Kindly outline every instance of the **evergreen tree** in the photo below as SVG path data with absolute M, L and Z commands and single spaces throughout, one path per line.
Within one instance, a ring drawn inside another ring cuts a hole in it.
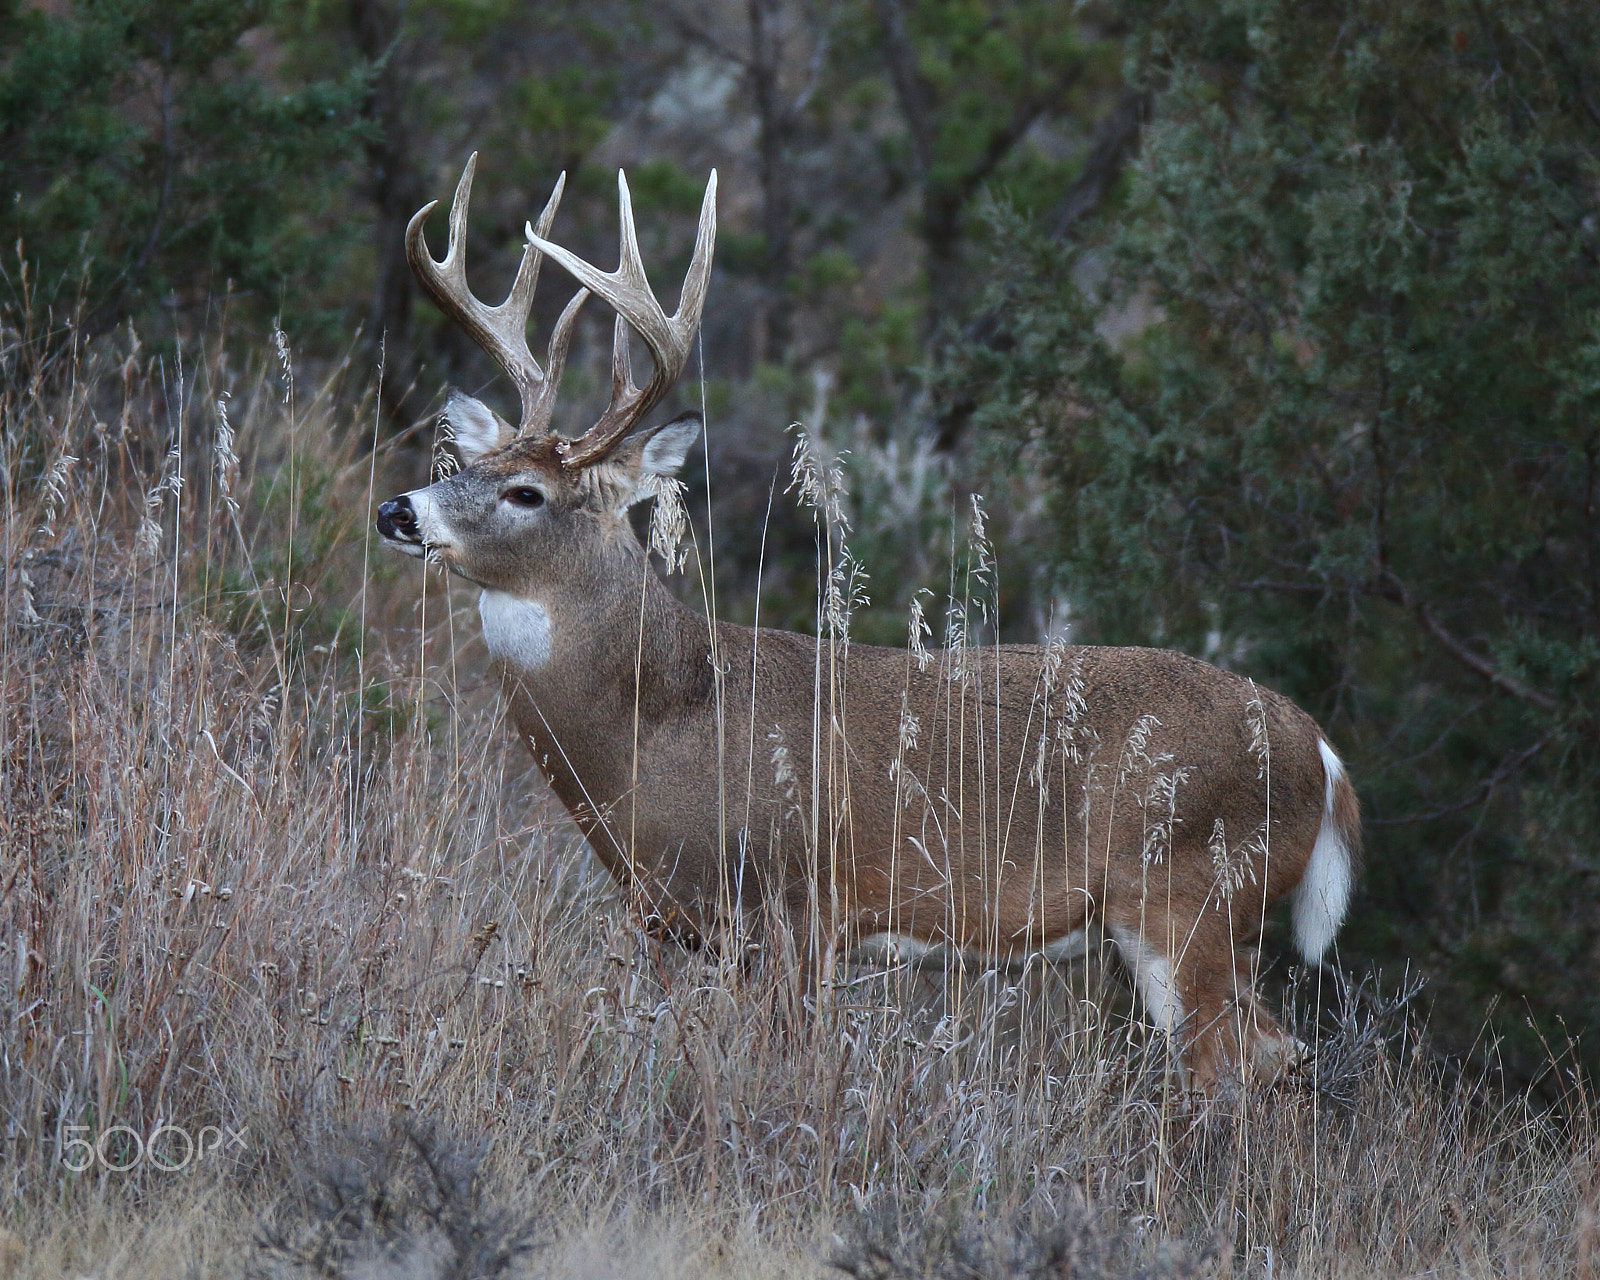
M 1418 963 L 1434 977 L 1435 1031 L 1457 1050 L 1484 1049 L 1486 1015 L 1515 1073 L 1536 1076 L 1552 1046 L 1600 1021 L 1600 654 L 1600 41 L 1591 5 L 1572 0 L 1485 6 L 1460 0 L 1139 0 L 1128 5 L 1130 78 L 1159 90 L 1123 203 L 1096 242 L 1064 247 L 1008 218 L 998 305 L 1006 340 L 965 357 L 950 381 L 978 398 L 990 440 L 1028 439 L 1053 480 L 1060 574 L 1086 640 L 1177 645 L 1258 676 L 1317 713 L 1352 766 L 1367 809 L 1366 887 L 1343 937 L 1343 958 Z
M 57 317 L 77 311 L 93 332 L 150 311 L 159 299 L 171 310 L 199 306 L 225 290 L 258 298 L 266 315 L 286 307 L 304 317 L 317 309 L 316 272 L 339 247 L 336 224 L 322 216 L 327 196 L 341 179 L 341 161 L 353 154 L 356 109 L 364 93 L 364 70 L 299 84 L 276 84 L 261 63 L 262 46 L 245 39 L 275 16 L 271 0 L 81 0 L 58 9 L 0 0 L 0 212 L 8 247 L 9 305 Z

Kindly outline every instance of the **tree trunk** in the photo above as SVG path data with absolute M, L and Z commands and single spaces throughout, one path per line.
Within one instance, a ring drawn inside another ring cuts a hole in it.
M 758 121 L 759 176 L 762 188 L 762 226 L 764 242 L 763 281 L 766 305 L 751 358 L 757 362 L 783 358 L 790 339 L 792 326 L 792 304 L 788 290 L 793 267 L 793 191 L 787 153 L 793 129 L 793 116 L 783 101 L 780 80 L 783 50 L 779 0 L 749 0 L 750 52 L 747 73 Z
M 385 409 L 392 413 L 398 409 L 398 393 L 389 389 L 407 387 L 413 361 L 408 342 L 415 287 L 405 253 L 404 234 L 411 215 L 424 203 L 403 102 L 411 51 L 403 44 L 400 8 L 383 0 L 347 0 L 351 34 L 361 56 L 377 68 L 364 113 L 376 127 L 365 148 L 368 161 L 368 194 L 376 213 L 375 237 L 376 267 L 370 311 L 371 339 L 385 341 L 389 370 L 384 391 Z

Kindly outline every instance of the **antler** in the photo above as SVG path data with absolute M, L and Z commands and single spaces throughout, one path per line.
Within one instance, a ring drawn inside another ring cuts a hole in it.
M 543 256 L 537 244 L 528 243 L 510 293 L 500 306 L 486 306 L 471 293 L 465 277 L 464 234 L 477 158 L 475 151 L 467 162 L 450 208 L 447 255 L 436 262 L 427 246 L 423 230 L 427 217 L 439 202 L 431 201 L 413 216 L 406 231 L 407 256 L 416 277 L 437 306 L 498 362 L 518 387 L 523 407 L 518 432 L 548 432 L 576 314 L 588 296 L 588 289 L 580 290 L 563 310 L 552 333 L 546 369 L 540 369 L 527 344 L 526 330 Z M 561 175 L 537 223 L 540 237 L 549 231 L 564 189 L 565 173 Z
M 567 465 L 576 469 L 600 458 L 667 394 L 685 368 L 703 307 L 710 274 L 716 227 L 715 202 L 717 175 L 713 169 L 703 199 L 694 250 L 675 316 L 668 318 L 649 285 L 639 252 L 626 176 L 618 171 L 621 236 L 620 262 L 615 272 L 605 273 L 560 246 L 545 240 L 545 224 L 527 229 L 529 247 L 551 257 L 617 312 L 613 343 L 613 382 L 610 402 L 598 421 L 582 436 L 560 445 Z M 627 330 L 630 325 L 647 344 L 655 368 L 643 390 L 633 384 Z

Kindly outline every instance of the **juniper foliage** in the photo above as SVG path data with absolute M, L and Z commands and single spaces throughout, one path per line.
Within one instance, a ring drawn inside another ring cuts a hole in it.
M 6 309 L 40 316 L 77 314 L 95 331 L 129 318 L 200 307 L 221 294 L 255 295 L 267 315 L 286 305 L 303 318 L 317 308 L 316 276 L 344 245 L 340 232 L 316 220 L 319 203 L 344 175 L 358 132 L 356 113 L 365 91 L 365 68 L 300 82 L 273 73 L 263 40 L 281 7 L 270 0 L 86 0 L 60 7 L 0 1 L 0 220 L 8 250 Z
M 1095 237 L 1062 246 L 1003 213 L 997 305 L 1006 317 L 1004 335 L 948 372 L 950 382 L 978 390 L 987 438 L 1013 450 L 1022 436 L 1051 478 L 1060 580 L 1088 639 L 1177 645 L 1260 676 L 1317 713 L 1351 763 L 1367 809 L 1369 854 L 1364 890 L 1342 941 L 1346 959 L 1421 963 L 1434 978 L 1435 1028 L 1457 1050 L 1490 1051 L 1526 1079 L 1600 1017 L 1600 688 L 1596 663 L 1600 595 L 1600 33 L 1579 0 L 1487 6 L 1455 0 L 1137 0 L 1121 10 L 1131 25 L 1129 76 L 1159 92 L 1121 207 Z

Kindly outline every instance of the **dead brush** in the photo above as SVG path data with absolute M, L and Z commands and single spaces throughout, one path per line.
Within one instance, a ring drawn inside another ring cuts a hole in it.
M 52 371 L 17 371 L 0 386 L 3 583 L 0 594 L 0 1162 L 10 1228 L 29 1243 L 18 1276 L 228 1274 L 410 1258 L 422 1275 L 469 1267 L 515 1275 L 606 1271 L 573 1242 L 623 1239 L 643 1274 L 817 1274 L 833 1261 L 858 1275 L 1190 1274 L 1239 1275 L 1574 1274 L 1594 1239 L 1573 1226 L 1593 1200 L 1594 1108 L 1575 1082 L 1560 1113 L 1451 1074 L 1430 1059 L 1397 1010 L 1304 987 L 1289 1007 L 1314 1056 L 1281 1086 L 1197 1102 L 1173 1088 L 1164 1038 L 1146 1030 L 1097 944 L 1084 962 L 987 965 L 950 954 L 856 956 L 810 990 L 795 983 L 796 954 L 686 953 L 647 934 L 632 903 L 601 876 L 502 728 L 467 600 L 437 579 L 367 581 L 362 555 L 373 475 L 391 464 L 368 456 L 371 400 L 336 369 L 286 402 L 277 355 L 243 368 L 218 344 L 155 360 L 124 332 Z M 161 1126 L 242 1134 L 169 1172 L 147 1158 Z M 1158 853 L 1174 760 L 1137 783 Z M 845 627 L 857 592 L 847 571 L 817 593 Z M 114 1158 L 75 1169 L 79 1132 Z
M 385 1135 L 353 1134 L 323 1139 L 316 1152 L 301 1153 L 293 1190 L 258 1229 L 254 1273 L 264 1278 L 303 1275 L 338 1277 L 382 1271 L 489 1280 L 508 1274 L 514 1263 L 534 1248 L 533 1226 L 505 1206 L 488 1203 L 484 1174 L 487 1140 L 466 1145 L 413 1122 L 400 1120 Z
M 1219 1258 L 1215 1244 L 1194 1251 L 1169 1244 L 1153 1250 L 1126 1223 L 1100 1221 L 1082 1201 L 1068 1202 L 1052 1221 L 994 1223 L 946 1218 L 922 1221 L 892 1205 L 857 1217 L 852 1225 L 836 1236 L 824 1255 L 829 1267 L 856 1280 L 1180 1280 L 1194 1280 L 1213 1273 Z

